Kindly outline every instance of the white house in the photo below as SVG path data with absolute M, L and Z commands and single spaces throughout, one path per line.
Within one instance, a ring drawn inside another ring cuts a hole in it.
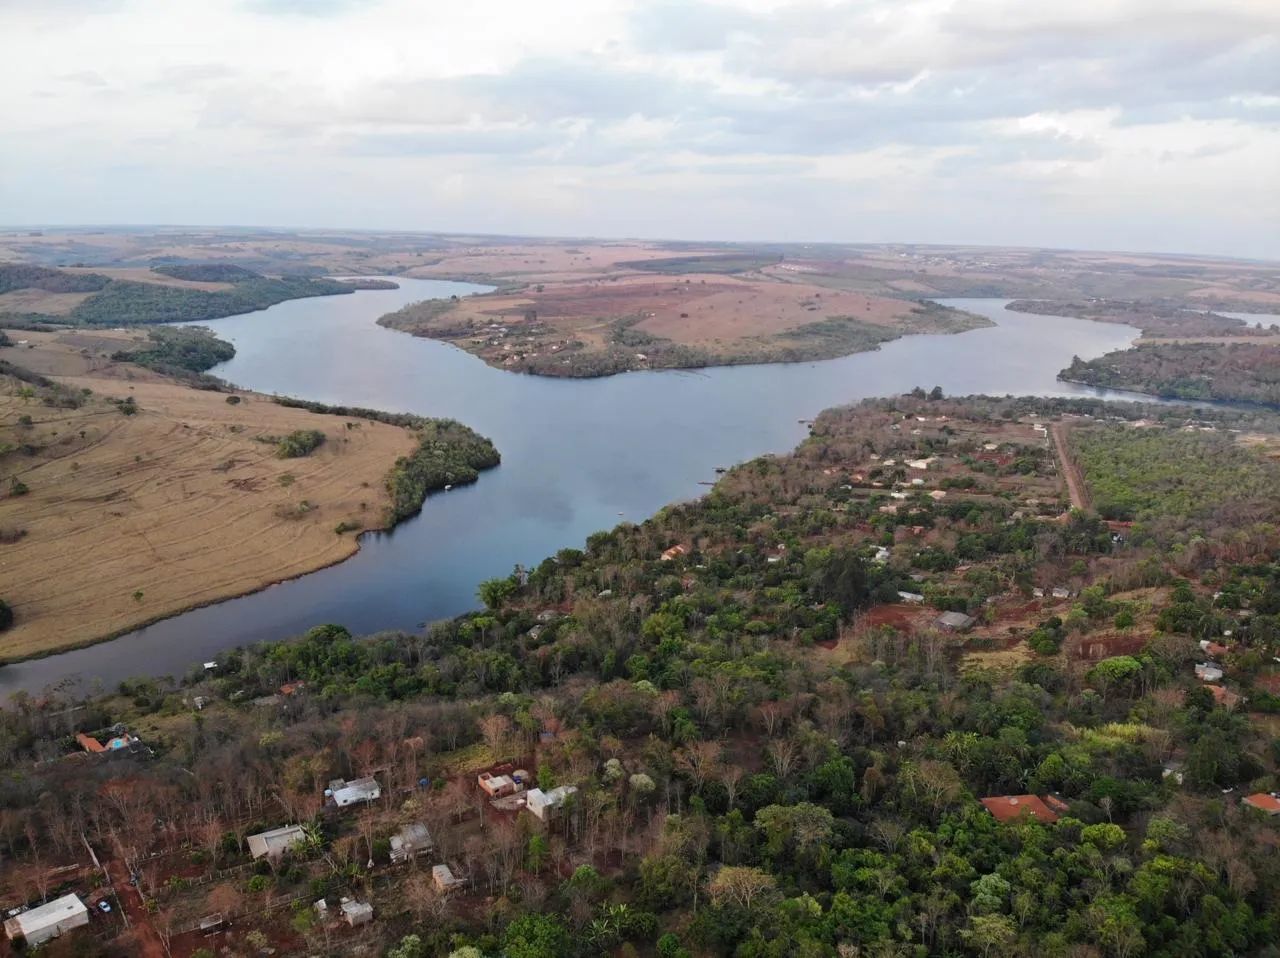
M 249 836 L 247 842 L 251 855 L 255 860 L 265 857 L 277 860 L 289 849 L 302 843 L 305 839 L 304 831 L 300 825 L 288 825 L 280 828 Z
M 346 781 L 339 779 L 332 780 L 329 784 L 328 795 L 336 806 L 341 807 L 376 801 L 381 795 L 380 786 L 374 777 L 367 777 L 358 780 Z
M 1222 669 L 1213 663 L 1203 663 L 1195 666 L 1195 673 L 1198 678 L 1205 682 L 1216 682 L 1221 680 L 1224 674 Z
M 567 799 L 579 790 L 574 786 L 559 786 L 544 792 L 538 788 L 531 789 L 526 796 L 526 808 L 541 820 L 545 821 L 549 815 L 556 809 L 563 806 Z
M 22 913 L 5 922 L 5 933 L 10 940 L 24 939 L 28 947 L 34 947 L 53 939 L 72 929 L 89 924 L 88 909 L 76 894 L 69 894 Z

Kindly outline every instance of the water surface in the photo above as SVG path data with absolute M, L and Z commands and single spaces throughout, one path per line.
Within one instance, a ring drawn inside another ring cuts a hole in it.
M 1126 346 L 1139 334 L 1133 327 L 1007 311 L 1003 298 L 942 301 L 989 317 L 999 325 L 957 335 L 906 337 L 872 352 L 822 362 L 716 368 L 702 371 L 645 371 L 592 380 L 551 380 L 497 370 L 455 347 L 375 326 L 376 318 L 410 301 L 479 291 L 472 284 L 399 279 L 401 289 L 286 302 L 261 312 L 204 323 L 237 346 L 237 357 L 211 372 L 246 388 L 327 402 L 457 418 L 493 439 L 503 456 L 502 466 L 482 474 L 479 483 L 429 497 L 421 515 L 386 534 L 365 535 L 359 555 L 338 565 L 248 596 L 186 613 L 100 645 L 0 668 L 0 691 L 37 690 L 66 679 L 111 685 L 128 676 L 177 674 L 229 647 L 295 635 L 319 623 L 338 622 L 357 632 L 411 628 L 476 607 L 475 586 L 485 578 L 509 573 L 517 562 L 530 565 L 622 520 L 640 521 L 665 504 L 701 495 L 717 469 L 763 453 L 788 451 L 807 433 L 802 421 L 833 405 L 940 385 L 947 394 L 1103 395 L 1102 391 L 1056 382 L 1056 373 L 1078 355 L 1091 358 Z

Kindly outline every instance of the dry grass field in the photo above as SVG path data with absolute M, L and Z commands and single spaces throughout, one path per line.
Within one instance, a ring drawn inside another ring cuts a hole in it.
M 267 397 L 241 392 L 239 404 L 229 404 L 225 393 L 194 390 L 137 367 L 104 358 L 135 333 L 15 333 L 35 347 L 0 349 L 0 358 L 55 379 L 67 388 L 93 390 L 80 409 L 53 408 L 20 393 L 18 382 L 0 374 L 0 443 L 19 447 L 0 458 L 0 595 L 13 607 L 17 622 L 0 637 L 0 659 L 15 659 L 89 643 L 195 606 L 235 596 L 338 562 L 358 550 L 354 534 L 334 532 L 340 522 L 378 526 L 387 502 L 383 479 L 395 460 L 415 448 L 414 436 L 395 426 L 315 414 L 274 404 Z M 278 459 L 269 438 L 301 429 L 321 429 L 327 441 L 306 458 Z M 134 398 L 139 412 L 125 416 L 110 399 Z M 12 495 L 10 482 L 15 478 L 30 489 L 25 495 Z

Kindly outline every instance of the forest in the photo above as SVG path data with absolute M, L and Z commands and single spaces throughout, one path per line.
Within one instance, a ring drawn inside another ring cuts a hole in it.
M 1275 954 L 1280 935 L 1279 819 L 1244 801 L 1279 790 L 1280 538 L 1274 516 L 1208 495 L 1219 481 L 1209 467 L 1155 487 L 1170 503 L 1136 501 L 1137 473 L 1108 463 L 1149 459 L 1157 475 L 1198 436 L 1224 442 L 1234 427 L 1277 434 L 1266 414 L 1059 400 L 930 398 L 922 393 L 824 412 L 793 455 L 763 457 L 732 468 L 706 497 L 612 529 L 478 588 L 482 609 L 421 631 L 358 637 L 334 624 L 291 640 L 226 653 L 178 683 L 135 680 L 72 711 L 60 693 L 21 698 L 0 716 L 0 852 L 8 862 L 5 905 L 80 886 L 57 867 L 84 857 L 81 838 L 135 872 L 147 917 L 132 929 L 78 939 L 78 954 L 127 954 L 149 927 L 175 955 L 350 954 L 356 947 L 395 958 L 969 956 L 1113 957 Z M 1095 500 L 1134 502 L 1131 522 L 1069 508 L 1048 429 L 1064 423 Z M 546 819 L 477 787 L 481 772 L 574 789 Z M 126 727 L 144 746 L 112 759 L 80 754 L 72 735 Z M 277 861 L 250 858 L 247 835 L 302 822 L 301 840 Z M 354 811 L 333 808 L 325 783 L 374 775 L 382 794 Z M 356 930 L 317 916 L 315 900 L 372 902 L 374 920 Z M 395 839 L 412 822 L 429 829 L 433 847 L 420 859 L 394 859 Z M 206 936 L 197 922 L 212 912 L 234 920 Z M 1209 656 L 1226 677 L 1202 681 L 1193 670 Z M 939 625 L 941 610 L 968 615 L 959 632 Z M 461 884 L 440 884 L 437 863 Z
M 1260 343 L 1154 343 L 1113 352 L 1087 362 L 1074 356 L 1072 363 L 1058 375 L 1060 379 L 1092 386 L 1136 391 L 1171 399 L 1225 401 L 1280 406 L 1280 346 Z
M 203 373 L 214 366 L 234 358 L 236 350 L 232 344 L 218 338 L 208 328 L 176 326 L 155 328 L 148 331 L 146 344 L 138 348 L 117 351 L 112 356 L 112 360 L 132 362 L 154 370 L 163 374 L 183 378 L 192 373 Z

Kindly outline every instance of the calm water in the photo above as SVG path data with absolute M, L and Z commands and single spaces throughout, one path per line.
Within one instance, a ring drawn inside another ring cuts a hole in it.
M 638 372 L 597 380 L 549 380 L 495 370 L 457 348 L 375 326 L 376 318 L 410 301 L 480 291 L 470 284 L 400 279 L 401 289 L 288 302 L 262 312 L 205 323 L 237 346 L 237 357 L 212 372 L 243 387 L 322 401 L 457 418 L 495 440 L 504 462 L 471 486 L 431 496 L 420 516 L 390 533 L 366 535 L 359 555 L 340 565 L 250 595 L 178 616 L 107 643 L 0 669 L 0 692 L 39 689 L 64 680 L 111 685 L 130 675 L 175 675 L 229 647 L 297 634 L 318 623 L 342 623 L 357 632 L 413 627 L 474 608 L 477 582 L 540 560 L 624 519 L 638 522 L 669 502 L 698 497 L 717 467 L 792 448 L 807 432 L 800 422 L 833 405 L 940 384 L 947 394 L 1101 394 L 1055 381 L 1074 354 L 1089 358 L 1127 345 L 1138 333 L 1129 327 L 1009 312 L 1003 299 L 943 301 L 988 316 L 1000 325 L 955 336 L 916 336 L 889 343 L 878 351 L 817 363 L 720 368 L 693 372 Z

